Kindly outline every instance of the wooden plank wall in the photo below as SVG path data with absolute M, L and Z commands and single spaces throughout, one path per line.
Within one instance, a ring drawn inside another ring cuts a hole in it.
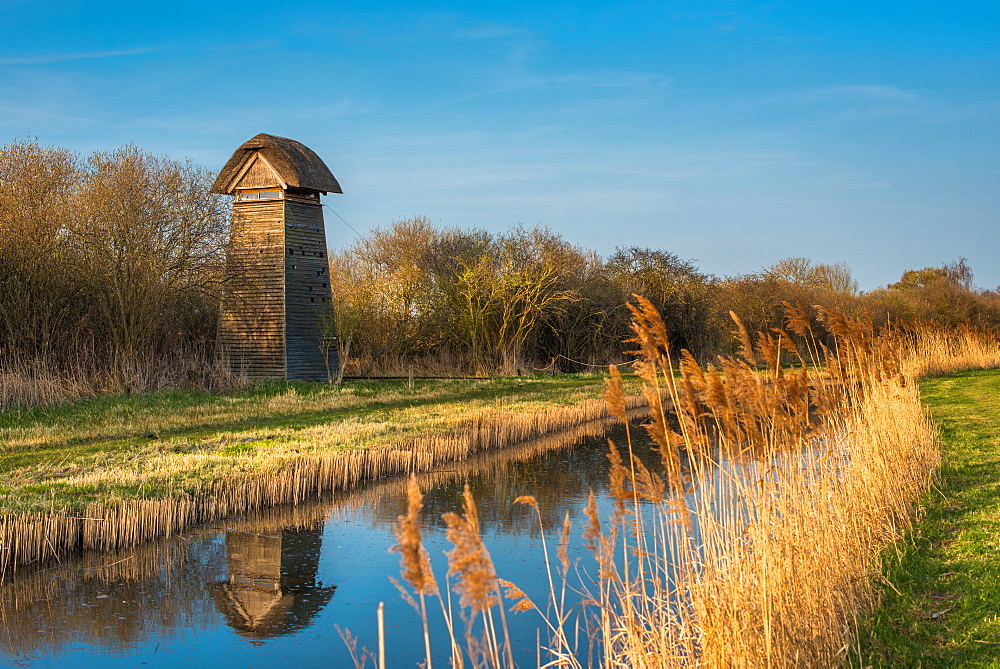
M 334 346 L 328 353 L 329 365 L 323 350 L 324 321 L 328 321 L 332 315 L 331 294 L 328 271 L 328 262 L 322 208 L 320 204 L 289 199 L 285 201 L 285 338 L 286 371 L 288 380 L 325 381 L 337 373 L 337 354 Z
M 242 372 L 251 378 L 285 378 L 284 303 L 284 259 L 285 251 L 284 200 L 234 203 L 227 258 L 226 287 L 222 308 L 220 335 L 222 343 L 228 352 L 234 371 Z

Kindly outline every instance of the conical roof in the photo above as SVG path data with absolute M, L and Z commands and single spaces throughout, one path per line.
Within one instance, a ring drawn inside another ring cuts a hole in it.
M 292 139 L 260 133 L 240 146 L 221 170 L 213 185 L 211 191 L 215 193 L 230 194 L 235 190 L 235 182 L 245 165 L 259 153 L 269 163 L 288 186 L 330 193 L 342 193 L 341 187 L 329 169 L 316 153 L 301 143 Z

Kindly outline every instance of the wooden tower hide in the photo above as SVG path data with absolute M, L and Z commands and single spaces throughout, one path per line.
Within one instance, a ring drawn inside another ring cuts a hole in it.
M 239 147 L 218 175 L 211 191 L 234 196 L 227 257 L 226 284 L 222 308 L 220 336 L 234 370 L 252 378 L 312 381 L 323 381 L 337 374 L 336 347 L 324 345 L 332 314 L 325 231 L 320 194 L 342 193 L 339 183 L 315 152 L 295 140 L 260 133 Z

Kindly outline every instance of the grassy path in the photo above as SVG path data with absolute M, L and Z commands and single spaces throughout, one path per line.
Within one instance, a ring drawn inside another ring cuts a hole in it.
M 155 498 L 163 487 L 181 488 L 235 469 L 242 471 L 266 470 L 299 455 L 378 446 L 404 438 L 447 433 L 486 415 L 515 415 L 599 397 L 603 390 L 602 375 L 568 375 L 551 378 L 509 378 L 418 382 L 410 389 L 405 381 L 358 382 L 338 388 L 323 384 L 270 384 L 247 391 L 217 395 L 177 392 L 95 398 L 59 407 L 0 414 L 0 513 L 25 509 L 70 508 L 105 496 Z
M 922 399 L 941 432 L 943 462 L 938 487 L 929 494 L 924 517 L 885 560 L 884 603 L 869 622 L 869 636 L 861 641 L 862 666 L 882 667 L 1000 667 L 1000 370 L 984 370 L 922 380 Z

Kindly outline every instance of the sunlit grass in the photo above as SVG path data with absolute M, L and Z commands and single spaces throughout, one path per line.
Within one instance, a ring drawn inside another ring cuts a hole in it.
M 384 434 L 445 430 L 482 408 L 500 406 L 517 411 L 528 411 L 550 405 L 571 403 L 593 396 L 601 381 L 595 377 L 577 376 L 552 379 L 507 379 L 417 382 L 412 390 L 403 382 L 375 382 L 352 384 L 339 389 L 325 384 L 271 384 L 246 392 L 221 395 L 179 392 L 102 397 L 62 406 L 0 415 L 0 473 L 33 466 L 82 465 L 90 457 L 106 465 L 110 452 L 130 451 L 122 460 L 134 459 L 135 453 L 228 453 L 294 448 L 362 446 Z
M 884 557 L 885 582 L 881 583 L 882 605 L 874 612 L 861 646 L 862 664 L 878 666 L 986 666 L 1000 658 L 1000 370 L 962 372 L 952 376 L 929 378 L 921 382 L 923 401 L 940 431 L 943 459 L 938 485 L 926 498 L 924 518 Z

